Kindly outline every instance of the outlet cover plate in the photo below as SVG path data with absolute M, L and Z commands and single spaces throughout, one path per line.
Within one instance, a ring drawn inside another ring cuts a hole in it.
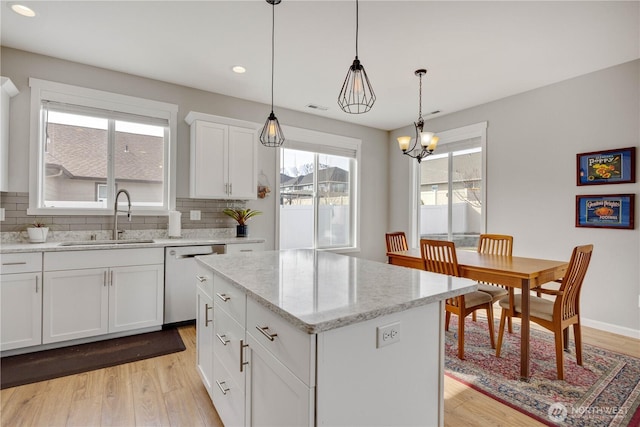
M 394 323 L 377 327 L 376 330 L 377 334 L 377 338 L 376 347 L 379 348 L 392 344 L 396 343 L 400 341 L 401 331 L 401 322 L 396 322 Z
M 190 220 L 194 220 L 198 221 L 201 220 L 201 211 L 199 210 L 190 210 Z

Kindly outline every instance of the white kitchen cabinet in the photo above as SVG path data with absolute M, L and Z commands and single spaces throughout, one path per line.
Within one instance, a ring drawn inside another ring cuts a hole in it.
M 44 260 L 43 318 L 43 344 L 160 326 L 163 320 L 164 277 L 163 250 L 159 248 L 151 249 L 128 249 L 62 252 L 45 253 Z
M 214 305 L 213 300 L 213 283 L 212 274 L 202 267 L 199 267 L 196 276 L 197 283 L 196 302 L 197 306 L 196 313 L 196 345 L 197 349 L 196 358 L 196 365 L 198 372 L 209 395 L 213 399 L 212 393 L 213 375 L 213 349 L 214 343 L 213 309 Z
M 248 419 L 246 425 L 254 426 L 275 425 L 300 426 L 314 426 L 314 388 L 308 386 L 291 372 L 284 364 L 254 338 L 252 333 L 248 333 L 248 368 L 246 394 L 247 415 Z
M 17 89 L 11 80 L 5 77 L 0 77 L 1 92 L 0 111 L 0 191 L 8 191 L 8 166 L 9 144 L 10 99 L 19 93 Z
M 42 344 L 41 330 L 42 308 L 42 253 L 29 253 L 27 254 L 6 254 L 1 256 L 2 272 L 0 276 L 0 350 L 2 351 Z
M 190 197 L 195 198 L 233 199 L 257 199 L 257 137 L 256 128 L 248 124 L 244 127 L 231 125 L 223 121 L 234 123 L 238 121 L 194 112 L 190 112 L 185 119 L 191 127 L 190 186 Z
M 252 252 L 264 250 L 264 242 L 243 243 L 239 242 L 240 243 L 227 243 L 225 246 L 225 254 L 231 254 Z

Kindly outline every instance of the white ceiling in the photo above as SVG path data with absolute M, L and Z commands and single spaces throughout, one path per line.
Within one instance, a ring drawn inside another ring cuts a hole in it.
M 337 96 L 355 53 L 355 1 L 284 0 L 275 7 L 276 31 L 275 66 L 275 113 L 285 122 L 277 107 L 281 107 L 387 130 L 407 126 L 418 117 L 418 80 L 413 70 L 426 67 L 429 71 L 424 79 L 423 114 L 439 109 L 442 115 L 640 58 L 640 3 L 611 1 L 528 2 L 520 1 L 360 1 L 359 55 L 378 98 L 370 113 L 355 115 L 344 114 L 337 105 Z M 1 0 L 1 45 L 259 102 L 270 104 L 271 6 L 265 0 L 203 1 L 24 1 L 38 13 L 35 18 L 25 18 L 10 11 L 7 0 Z M 233 74 L 231 67 L 240 64 L 248 69 L 244 75 Z M 312 110 L 305 106 L 310 103 L 328 107 L 327 111 Z

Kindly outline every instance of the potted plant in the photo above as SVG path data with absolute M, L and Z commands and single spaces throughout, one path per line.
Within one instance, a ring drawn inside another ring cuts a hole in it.
M 24 229 L 27 231 L 30 243 L 42 243 L 46 242 L 47 237 L 50 227 L 46 223 L 36 220 L 29 224 L 25 225 Z
M 237 228 L 237 237 L 248 237 L 248 227 L 246 223 L 249 219 L 255 216 L 262 214 L 262 212 L 257 210 L 247 209 L 234 209 L 228 208 L 224 209 L 223 213 L 229 216 L 234 219 L 238 223 Z

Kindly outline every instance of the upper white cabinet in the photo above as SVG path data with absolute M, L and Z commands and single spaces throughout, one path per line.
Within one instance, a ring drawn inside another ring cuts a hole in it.
M 190 159 L 190 198 L 239 199 L 257 199 L 257 135 L 256 126 L 249 123 L 191 111 L 184 120 L 191 126 Z
M 8 191 L 8 159 L 9 137 L 10 100 L 10 98 L 18 94 L 19 92 L 11 80 L 5 77 L 0 77 L 1 91 L 0 116 L 0 191 Z

